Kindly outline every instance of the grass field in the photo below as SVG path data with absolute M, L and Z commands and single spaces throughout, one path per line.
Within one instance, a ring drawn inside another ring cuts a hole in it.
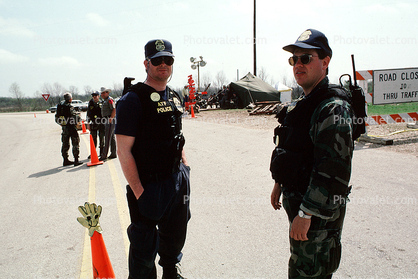
M 400 104 L 396 104 L 380 105 L 376 105 L 368 104 L 368 110 L 367 112 L 369 116 L 378 115 L 385 115 L 390 114 L 405 113 L 418 112 L 418 103 L 404 103 Z

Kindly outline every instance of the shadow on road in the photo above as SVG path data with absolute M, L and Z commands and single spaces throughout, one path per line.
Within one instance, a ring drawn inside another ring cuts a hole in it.
M 69 172 L 74 172 L 79 170 L 80 168 L 87 167 L 87 165 L 86 163 L 90 161 L 88 160 L 82 160 L 83 164 L 79 166 L 75 167 L 71 165 L 69 166 L 61 166 L 47 170 L 35 173 L 32 174 L 27 177 L 30 178 L 37 178 L 56 174 L 62 171 L 66 170 Z

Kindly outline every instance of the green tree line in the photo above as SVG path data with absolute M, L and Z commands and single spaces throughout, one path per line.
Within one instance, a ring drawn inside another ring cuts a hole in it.
M 94 90 L 89 86 L 84 86 L 84 91 L 82 94 L 77 87 L 71 85 L 68 89 L 57 83 L 49 84 L 51 83 L 44 83 L 40 90 L 37 90 L 32 97 L 28 97 L 23 94 L 18 83 L 14 82 L 9 88 L 10 97 L 0 97 L 0 112 L 15 112 L 36 111 L 45 110 L 56 105 L 63 100 L 63 94 L 66 92 L 70 92 L 74 99 L 80 100 L 84 102 L 91 99 L 91 94 Z M 114 98 L 118 97 L 122 94 L 123 88 L 121 84 L 114 84 L 111 95 Z M 50 95 L 47 101 L 43 98 L 42 94 L 48 94 Z

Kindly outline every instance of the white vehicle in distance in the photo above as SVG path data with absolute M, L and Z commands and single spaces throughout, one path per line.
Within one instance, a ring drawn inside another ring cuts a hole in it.
M 72 100 L 71 105 L 72 103 L 72 105 L 75 109 L 77 111 L 87 111 L 88 106 L 83 102 L 80 100 Z

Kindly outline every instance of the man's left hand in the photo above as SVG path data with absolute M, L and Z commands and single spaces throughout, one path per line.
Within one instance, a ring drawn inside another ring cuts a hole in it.
M 290 237 L 294 239 L 295 240 L 302 241 L 306 241 L 308 240 L 307 235 L 307 233 L 310 227 L 311 221 L 311 219 L 307 219 L 296 216 L 293 221 L 291 226 Z

